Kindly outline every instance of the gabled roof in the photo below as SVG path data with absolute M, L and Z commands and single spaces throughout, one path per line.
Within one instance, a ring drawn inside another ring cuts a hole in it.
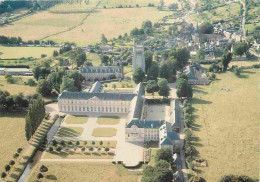
M 166 138 L 161 141 L 161 145 L 173 145 L 172 141 L 168 138 Z
M 138 94 L 130 93 L 98 93 L 80 92 L 71 92 L 65 91 L 60 94 L 58 98 L 59 99 L 69 99 L 82 100 L 86 100 L 90 99 L 94 97 L 96 97 L 101 100 L 121 100 L 130 101 Z
M 100 66 L 96 67 L 92 66 L 85 66 L 87 67 L 82 67 L 81 69 L 81 73 L 116 73 L 121 71 L 121 70 L 120 66 Z
M 101 92 L 103 88 L 102 84 L 98 81 L 96 81 L 92 86 L 90 90 L 88 91 L 91 93 L 100 93 Z
M 160 128 L 160 126 L 166 121 L 162 120 L 147 120 L 133 119 L 129 124 L 128 122 L 127 128 L 131 128 L 134 124 L 135 125 L 139 128 Z

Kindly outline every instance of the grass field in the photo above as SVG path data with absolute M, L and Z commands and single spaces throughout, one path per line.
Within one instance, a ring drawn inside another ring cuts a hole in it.
M 125 33 L 129 34 L 132 29 L 136 27 L 140 28 L 143 21 L 148 20 L 155 22 L 167 15 L 171 13 L 164 11 L 159 11 L 155 8 L 149 8 L 135 8 L 113 9 L 103 9 L 96 12 L 90 15 L 87 19 L 84 24 L 76 28 L 71 31 L 54 36 L 49 38 L 59 43 L 65 41 L 65 40 L 78 43 L 78 45 L 83 46 L 89 44 L 93 44 L 97 43 L 101 41 L 101 35 L 103 34 L 109 39 L 116 37 Z
M 81 1 L 72 3 L 62 3 L 58 4 L 53 7 L 50 8 L 49 11 L 55 13 L 63 12 L 61 13 L 68 12 L 74 12 L 87 11 L 96 6 L 98 2 L 98 0 L 92 0 L 88 2 L 90 3 L 86 4 L 84 0 Z
M 39 174 L 39 169 L 41 165 L 46 165 L 49 170 L 46 174 L 46 176 L 40 181 L 44 182 L 59 181 L 69 182 L 67 181 L 80 182 L 84 181 L 93 182 L 132 182 L 137 181 L 138 177 L 138 172 L 129 171 L 121 166 L 114 165 L 110 163 L 96 163 L 76 162 L 40 162 L 35 168 L 33 172 L 28 181 L 32 182 L 36 179 L 38 172 Z
M 87 56 L 86 55 L 88 61 L 90 61 L 93 65 L 94 66 L 100 66 L 101 64 L 101 59 L 99 55 L 95 53 L 88 53 Z
M 21 92 L 26 96 L 30 94 L 34 94 L 36 91 L 36 87 L 32 87 L 27 85 L 25 85 L 21 82 L 25 82 L 28 79 L 33 77 L 19 77 L 23 80 L 18 84 L 10 84 L 6 82 L 5 78 L 1 76 L 0 79 L 0 90 L 6 91 L 10 92 L 11 95 L 17 94 Z M 13 77 L 16 78 L 18 77 Z
M 95 128 L 92 133 L 92 136 L 97 137 L 111 137 L 116 135 L 117 130 L 114 128 Z
M 66 152 L 62 151 L 60 152 L 46 152 L 43 158 L 46 159 L 113 159 L 114 157 L 114 152 L 108 152 L 108 153 L 104 151 L 96 152 L 91 152 L 87 149 L 85 152 L 79 151 L 72 151 Z
M 21 112 L 23 113 L 14 113 L 6 114 L 0 113 L 0 121 L 1 125 L 0 130 L 1 134 L 0 143 L 0 168 L 4 170 L 4 165 L 5 165 L 11 160 L 14 153 L 16 153 L 16 152 L 19 147 L 23 147 L 26 141 L 24 129 L 26 112 Z
M 65 121 L 67 124 L 83 124 L 87 122 L 88 118 L 89 117 L 75 116 L 68 116 Z
M 111 117 L 107 116 L 109 117 L 104 116 L 103 117 L 99 117 L 97 123 L 103 125 L 114 125 L 119 124 L 120 120 L 120 118 L 116 116 L 115 117 Z
M 201 94 L 194 94 L 193 99 L 193 103 L 195 119 L 194 135 L 199 138 L 195 144 L 201 158 L 206 159 L 209 167 L 199 168 L 200 174 L 207 181 L 216 181 L 221 175 L 232 174 L 247 175 L 257 179 L 259 172 L 259 123 L 260 117 L 259 113 L 260 107 L 259 89 L 260 89 L 259 81 L 260 69 L 253 69 L 251 70 L 242 70 L 239 78 L 234 75 L 234 73 L 229 72 L 221 74 L 217 74 L 217 81 L 215 81 L 208 86 L 194 86 L 194 92 L 198 92 Z M 221 88 L 227 88 L 231 91 L 226 91 Z
M 1 27 L 0 28 L 1 35 L 18 37 L 18 36 L 22 37 L 22 39 L 26 41 L 31 40 L 38 40 L 47 36 L 58 32 L 63 31 L 71 27 L 80 23 L 86 15 L 87 14 L 55 14 L 45 11 L 43 11 L 33 15 L 14 22 L 9 25 L 5 25 Z
M 83 131 L 83 128 L 79 127 L 64 127 L 62 128 L 58 131 L 57 136 L 62 137 L 76 137 L 81 135 Z
M 260 64 L 260 60 L 251 60 L 249 61 L 240 61 L 230 62 L 229 67 L 232 67 L 233 65 L 235 66 L 242 67 L 240 66 L 245 67 L 255 65 Z
M 41 58 L 41 54 L 46 54 L 48 58 L 49 57 L 53 55 L 53 51 L 56 50 L 58 50 L 58 48 L 50 47 L 12 47 L 0 46 L 0 58 L 3 59 L 16 59 L 24 57 L 25 58 L 30 57 L 37 58 Z M 0 29 L 1 31 L 1 27 Z
M 121 1 L 115 0 L 102 0 L 99 6 L 100 8 L 104 8 L 102 7 L 106 6 L 106 8 L 116 8 L 116 6 L 122 5 L 123 7 L 127 6 L 128 7 L 129 5 L 133 7 L 137 6 L 135 5 L 138 4 L 140 8 L 141 7 L 145 7 L 145 6 L 147 7 L 149 3 L 151 3 L 155 5 L 155 7 L 158 6 L 159 2 L 158 0 L 119 0 Z

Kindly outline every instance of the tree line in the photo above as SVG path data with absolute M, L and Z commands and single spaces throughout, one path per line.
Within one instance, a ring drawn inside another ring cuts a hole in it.
M 44 44 L 48 45 L 52 45 L 57 44 L 54 41 L 50 40 L 45 41 L 33 40 L 23 41 L 21 37 L 9 37 L 1 35 L 0 38 L 0 44 L 14 44 L 18 45 L 22 43 L 22 44 L 37 45 Z

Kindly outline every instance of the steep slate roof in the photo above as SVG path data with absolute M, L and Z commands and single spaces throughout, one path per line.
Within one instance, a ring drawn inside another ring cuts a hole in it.
M 173 110 L 172 111 L 171 118 L 170 116 L 171 123 L 174 128 L 179 128 L 181 127 L 180 112 L 179 104 L 177 100 L 173 100 L 171 104 Z
M 159 131 L 160 145 L 173 145 L 175 140 L 180 140 L 179 135 L 174 131 L 172 131 L 172 128 L 170 123 L 169 122 L 165 122 L 160 128 Z
M 195 72 L 194 73 L 194 68 L 192 66 L 188 65 L 188 67 L 187 65 L 184 71 L 184 72 L 187 76 L 189 79 L 196 79 Z
M 98 93 L 80 92 L 71 92 L 65 91 L 57 98 L 60 99 L 75 99 L 77 100 L 82 99 L 86 100 L 90 99 L 94 97 L 96 97 L 101 100 L 123 100 L 130 101 L 138 94 L 126 93 Z
M 92 66 L 85 66 L 87 67 L 82 67 L 81 69 L 81 73 L 116 73 L 120 72 L 121 69 L 120 66 L 100 66 L 96 67 Z
M 162 120 L 161 121 L 157 120 L 145 120 L 133 119 L 129 124 L 128 122 L 127 128 L 131 128 L 134 124 L 135 125 L 139 128 L 160 128 L 160 126 L 166 121 Z
M 102 84 L 98 81 L 96 81 L 92 86 L 89 91 L 91 93 L 100 93 L 101 92 L 103 88 Z

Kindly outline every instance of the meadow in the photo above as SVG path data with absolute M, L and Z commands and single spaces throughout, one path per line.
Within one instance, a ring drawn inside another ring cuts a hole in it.
M 24 146 L 26 144 L 26 140 L 24 132 L 24 131 L 26 112 L 22 112 L 18 113 L 12 113 L 8 114 L 0 113 L 0 117 L 1 125 L 0 130 L 1 134 L 0 143 L 0 168 L 4 170 L 4 165 L 5 165 L 13 158 L 13 154 L 16 153 L 17 149 Z
M 193 129 L 193 133 L 196 139 L 195 146 L 199 153 L 199 157 L 208 161 L 208 167 L 197 168 L 200 175 L 207 181 L 216 181 L 221 176 L 228 174 L 247 175 L 254 178 L 257 178 L 259 173 L 259 148 L 259 126 L 260 114 L 259 116 L 260 104 L 259 92 L 260 90 L 259 79 L 260 69 L 252 69 L 250 70 L 242 70 L 240 77 L 235 76 L 235 74 L 231 72 L 217 74 L 217 80 L 212 82 L 209 86 L 194 86 L 193 106 L 194 108 L 195 125 Z
M 32 57 L 35 58 L 41 58 L 42 53 L 47 55 L 47 57 L 51 57 L 53 55 L 53 51 L 56 50 L 58 50 L 58 48 L 50 47 L 14 47 L 0 46 L 0 59 L 15 59 Z
M 122 5 L 123 7 L 127 6 L 131 5 L 129 6 L 135 7 L 138 3 L 139 7 L 147 7 L 149 3 L 154 4 L 155 7 L 158 6 L 159 2 L 159 0 L 120 0 L 122 1 L 114 0 L 102 0 L 99 6 L 100 8 L 104 8 L 102 7 L 106 6 L 106 8 L 116 8 L 118 6 Z
M 89 163 L 83 162 L 40 162 L 34 169 L 34 170 L 28 181 L 32 182 L 36 179 L 38 172 L 39 174 L 39 169 L 41 165 L 46 165 L 49 170 L 46 174 L 46 176 L 40 181 L 44 182 L 57 181 L 67 181 L 80 182 L 84 181 L 93 182 L 130 182 L 137 181 L 138 177 L 138 172 L 129 171 L 122 166 L 114 165 L 110 163 L 93 163 L 87 162 Z

